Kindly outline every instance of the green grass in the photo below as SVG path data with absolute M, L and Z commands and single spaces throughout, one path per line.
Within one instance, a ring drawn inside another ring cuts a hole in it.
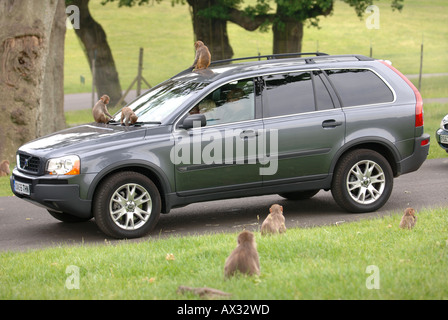
M 290 229 L 282 236 L 261 237 L 259 232 L 255 233 L 260 257 L 261 273 L 259 277 L 240 276 L 226 281 L 223 276 L 224 261 L 236 244 L 236 233 L 185 237 L 174 237 L 167 239 L 150 239 L 137 243 L 122 243 L 90 246 L 66 246 L 26 252 L 5 252 L 0 254 L 0 299 L 195 299 L 194 294 L 180 295 L 175 292 L 179 285 L 198 287 L 206 286 L 232 293 L 232 299 L 448 299 L 448 279 L 445 274 L 448 267 L 448 216 L 445 208 L 419 211 L 418 225 L 412 230 L 403 230 L 398 227 L 401 214 L 396 213 L 386 217 L 344 224 L 306 229 L 302 228 Z M 73 265 L 79 268 L 79 289 L 68 290 L 65 285 L 70 274 L 66 274 L 67 267 Z M 367 289 L 366 284 L 371 273 L 366 273 L 366 268 L 371 265 L 378 266 L 380 289 Z M 166 260 L 166 254 L 174 254 L 174 260 Z
M 421 40 L 424 36 L 424 58 L 423 73 L 448 72 L 448 61 L 445 57 L 448 47 L 448 29 L 440 26 L 446 25 L 446 13 L 448 9 L 448 2 L 441 0 L 424 1 L 416 0 L 405 0 L 402 12 L 392 11 L 389 6 L 390 1 L 374 2 L 380 9 L 380 30 L 370 30 L 365 27 L 365 19 L 359 19 L 352 8 L 340 1 L 336 1 L 334 12 L 331 16 L 320 18 L 320 29 L 305 26 L 302 52 L 318 50 L 332 54 L 356 53 L 368 55 L 372 43 L 374 57 L 391 60 L 400 71 L 406 74 L 415 74 L 419 72 Z M 176 5 L 172 8 L 170 0 L 131 8 L 117 8 L 116 2 L 103 6 L 97 0 L 89 2 L 92 15 L 105 29 L 117 67 L 123 91 L 126 90 L 137 74 L 139 47 L 144 48 L 144 65 L 143 76 L 153 86 L 191 65 L 194 55 L 193 43 L 194 37 L 188 5 Z M 91 90 L 91 77 L 87 61 L 73 30 L 68 30 L 66 35 L 65 56 L 65 93 L 87 92 Z M 232 23 L 228 23 L 228 34 L 235 57 L 272 53 L 272 32 L 250 32 Z M 84 76 L 86 80 L 85 86 L 80 84 L 80 76 Z
M 423 99 L 438 98 L 448 98 L 448 76 L 432 76 L 434 77 L 422 78 L 421 85 L 421 89 L 420 91 L 422 95 Z M 411 80 L 418 89 L 418 79 L 411 79 Z

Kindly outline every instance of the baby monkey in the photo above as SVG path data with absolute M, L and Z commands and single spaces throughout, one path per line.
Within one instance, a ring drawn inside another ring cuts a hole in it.
M 277 204 L 273 204 L 270 208 L 269 210 L 270 212 L 266 219 L 263 222 L 261 228 L 261 233 L 262 235 L 271 234 L 282 233 L 286 232 L 285 219 L 283 215 L 283 208 L 282 206 Z
M 137 122 L 138 118 L 138 116 L 136 116 L 134 112 L 131 108 L 127 107 L 123 107 L 125 108 L 122 108 L 121 120 L 121 124 L 125 123 L 126 126 L 129 126 L 129 121 L 131 124 L 135 124 Z
M 415 215 L 415 210 L 412 208 L 407 208 L 405 211 L 404 215 L 403 215 L 399 225 L 401 227 L 399 228 L 407 229 L 411 229 L 415 226 L 417 219 L 417 218 Z
M 234 275 L 238 272 L 243 274 L 254 275 L 259 275 L 260 271 L 259 256 L 256 247 L 255 237 L 253 233 L 249 231 L 245 230 L 238 235 L 238 245 L 232 252 L 226 260 L 224 270 L 224 274 L 227 278 Z
M 211 60 L 211 55 L 209 50 L 207 46 L 206 47 L 202 41 L 196 41 L 194 45 L 195 47 L 196 52 L 194 61 L 192 66 L 190 67 L 194 69 L 195 70 L 207 69 L 210 64 Z
M 106 117 L 112 118 L 112 117 L 109 113 L 107 107 L 108 102 L 109 103 L 110 99 L 108 95 L 103 95 L 100 99 L 95 105 L 92 110 L 92 112 L 95 122 L 100 123 L 106 123 L 110 120 Z

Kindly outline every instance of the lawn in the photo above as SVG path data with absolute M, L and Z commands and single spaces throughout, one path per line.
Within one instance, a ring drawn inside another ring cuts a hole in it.
M 368 55 L 372 44 L 373 57 L 391 60 L 398 69 L 406 74 L 415 74 L 419 73 L 420 47 L 423 37 L 424 45 L 424 56 L 423 73 L 448 72 L 448 59 L 444 56 L 448 49 L 448 29 L 440 26 L 446 25 L 446 13 L 448 9 L 448 2 L 441 0 L 422 1 L 416 0 L 405 0 L 402 12 L 390 10 L 390 1 L 374 2 L 380 8 L 380 29 L 368 29 L 365 23 L 368 13 L 363 19 L 359 19 L 352 8 L 340 1 L 336 1 L 334 12 L 331 16 L 320 18 L 320 28 L 305 27 L 302 51 L 319 51 L 334 54 L 354 53 Z M 123 90 L 127 89 L 137 74 L 139 47 L 144 48 L 144 65 L 143 76 L 152 86 L 174 75 L 191 65 L 194 55 L 194 37 L 188 5 L 171 5 L 171 1 L 153 2 L 149 5 L 137 6 L 133 8 L 118 8 L 116 2 L 102 6 L 99 0 L 89 2 L 92 15 L 105 29 L 115 60 Z M 65 59 L 65 93 L 87 92 L 92 89 L 90 71 L 84 54 L 73 30 L 68 30 L 66 36 Z M 272 53 L 272 32 L 249 32 L 232 23 L 228 23 L 228 34 L 235 57 L 249 56 Z M 81 84 L 81 76 L 85 77 L 85 85 Z
M 445 274 L 448 267 L 448 216 L 445 208 L 418 211 L 418 224 L 412 231 L 398 228 L 401 213 L 393 213 L 382 218 L 322 227 L 289 229 L 284 235 L 261 237 L 259 231 L 255 232 L 261 267 L 261 275 L 257 277 L 240 276 L 225 280 L 223 276 L 224 261 L 236 245 L 237 233 L 180 237 L 165 239 L 150 238 L 140 242 L 97 245 L 65 246 L 26 252 L 0 252 L 0 299 L 198 299 L 194 294 L 181 295 L 175 292 L 179 285 L 198 287 L 208 286 L 232 294 L 231 299 L 243 299 L 254 300 L 269 299 L 448 299 L 448 279 Z

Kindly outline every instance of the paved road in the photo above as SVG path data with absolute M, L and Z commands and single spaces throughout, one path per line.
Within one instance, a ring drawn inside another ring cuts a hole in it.
M 387 204 L 380 211 L 364 214 L 347 214 L 338 207 L 332 198 L 330 192 L 321 191 L 310 200 L 297 202 L 287 200 L 275 195 L 200 203 L 173 210 L 167 215 L 162 215 L 154 231 L 145 238 L 130 241 L 145 241 L 172 236 L 195 234 L 227 232 L 237 232 L 245 226 L 250 230 L 257 230 L 267 213 L 269 206 L 273 203 L 279 203 L 283 206 L 288 228 L 297 227 L 308 227 L 332 224 L 343 221 L 347 222 L 365 218 L 371 218 L 401 212 L 407 207 L 411 206 L 417 209 L 436 207 L 448 207 L 448 194 L 446 186 L 448 179 L 448 158 L 427 160 L 419 171 L 395 179 L 394 190 Z M 13 250 L 25 250 L 53 246 L 61 244 L 99 244 L 104 243 L 106 236 L 98 230 L 94 220 L 78 224 L 68 224 L 60 222 L 51 217 L 45 210 L 15 197 L 2 197 L 0 201 L 0 251 Z M 113 243 L 119 240 L 108 239 Z
M 70 111 L 88 109 L 92 108 L 92 93 L 77 93 L 75 94 L 68 94 L 64 95 L 64 111 Z M 125 99 L 126 102 L 131 102 L 137 97 L 136 90 L 131 90 L 128 94 Z M 145 88 L 141 90 L 141 95 L 150 89 Z M 94 100 L 95 102 L 98 101 L 98 97 L 95 93 Z M 125 94 L 124 90 L 122 94 Z

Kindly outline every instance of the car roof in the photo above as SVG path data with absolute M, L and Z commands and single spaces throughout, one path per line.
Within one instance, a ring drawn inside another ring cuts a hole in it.
M 308 68 L 313 66 L 318 67 L 326 67 L 336 62 L 341 62 L 374 61 L 375 59 L 360 55 L 330 55 L 323 53 L 318 52 L 314 53 L 305 53 L 277 54 L 262 56 L 257 56 L 232 59 L 215 61 L 210 64 L 209 68 L 200 70 L 193 70 L 190 68 L 185 70 L 170 79 L 172 80 L 202 82 L 214 82 L 223 78 L 232 78 L 235 76 L 253 76 L 260 73 L 281 72 L 290 69 L 303 67 Z M 304 55 L 314 55 L 310 57 L 301 57 Z

